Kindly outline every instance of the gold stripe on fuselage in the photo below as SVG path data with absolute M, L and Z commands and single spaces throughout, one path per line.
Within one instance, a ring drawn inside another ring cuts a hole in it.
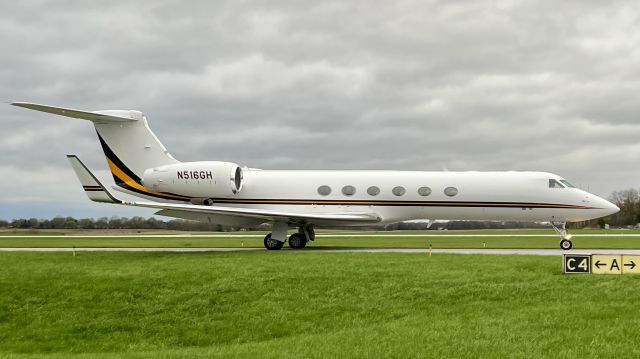
M 525 208 L 543 208 L 576 209 L 595 209 L 592 207 L 588 207 L 575 205 L 559 204 L 527 203 L 489 202 L 458 202 L 404 201 L 351 201 L 329 200 L 297 200 L 275 199 L 223 199 L 217 198 L 213 202 L 224 203 L 264 204 L 279 204 L 330 205 L 370 206 L 376 205 L 381 206 L 409 206 L 452 207 L 456 206 L 467 207 L 502 207 Z
M 173 195 L 157 192 L 150 191 L 145 187 L 139 184 L 118 167 L 107 157 L 107 162 L 112 173 L 120 179 L 126 184 L 131 187 L 148 194 L 165 197 L 169 199 L 186 200 L 190 199 L 187 197 Z

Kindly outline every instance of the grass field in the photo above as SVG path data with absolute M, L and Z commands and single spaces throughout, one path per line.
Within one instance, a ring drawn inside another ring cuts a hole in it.
M 82 253 L 74 258 L 70 253 L 0 253 L 0 357 L 38 357 L 44 354 L 55 358 L 262 357 L 272 358 L 301 357 L 317 358 L 332 357 L 509 357 L 513 358 L 612 357 L 637 357 L 640 353 L 640 317 L 636 316 L 640 276 L 562 275 L 560 257 L 469 255 L 444 255 L 373 253 L 266 252 L 240 253 Z
M 552 229 L 544 230 L 492 230 L 470 231 L 409 231 L 375 232 L 351 231 L 319 231 L 317 241 L 310 243 L 311 247 L 368 248 L 427 248 L 430 244 L 435 248 L 558 248 L 559 238 Z M 215 247 L 249 247 L 262 248 L 264 232 L 208 233 L 219 237 L 208 238 L 196 237 L 207 233 L 194 233 L 190 237 L 189 233 L 171 232 L 152 232 L 130 233 L 114 232 L 125 237 L 95 237 L 102 235 L 110 235 L 115 233 L 110 231 L 78 232 L 14 232 L 4 231 L 4 236 L 0 235 L 0 247 L 190 247 L 194 248 Z M 573 230 L 575 249 L 627 249 L 640 248 L 640 230 Z M 161 234 L 176 235 L 180 237 L 140 237 Z M 16 233 L 21 237 L 7 237 Z M 482 237 L 466 237 L 470 235 L 482 235 Z M 55 235 L 64 237 L 50 237 Z M 93 237 L 84 237 L 88 234 Z

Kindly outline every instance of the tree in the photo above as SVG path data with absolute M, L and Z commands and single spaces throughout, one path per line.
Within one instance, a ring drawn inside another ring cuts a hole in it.
M 26 228 L 27 224 L 26 225 L 27 221 L 24 219 L 14 219 L 11 223 L 11 227 L 16 228 Z
M 109 220 L 109 228 L 112 229 L 119 229 L 123 228 L 122 224 L 122 220 L 118 217 L 114 216 Z
M 36 218 L 30 218 L 28 221 L 28 228 L 38 228 L 39 226 L 39 220 Z
M 77 225 L 78 228 L 81 229 L 94 229 L 95 227 L 94 220 L 89 218 L 86 218 L 78 220 Z
M 78 226 L 78 222 L 75 218 L 71 217 L 66 217 L 64 220 L 63 228 L 68 229 L 76 229 Z
M 620 211 L 610 217 L 610 224 L 617 226 L 623 226 L 634 225 L 640 222 L 640 194 L 637 189 L 627 189 L 613 192 L 610 198 L 610 201 L 619 207 Z
M 54 218 L 51 221 L 51 228 L 56 229 L 60 229 L 64 228 L 65 218 L 59 216 Z
M 108 229 L 109 227 L 109 223 L 107 218 L 105 217 L 101 217 L 95 221 L 95 228 L 98 229 Z

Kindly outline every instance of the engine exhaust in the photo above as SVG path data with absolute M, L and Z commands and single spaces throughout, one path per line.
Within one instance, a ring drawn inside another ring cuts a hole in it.
M 190 200 L 191 203 L 195 205 L 199 205 L 212 206 L 214 203 L 213 199 L 209 198 L 194 198 Z

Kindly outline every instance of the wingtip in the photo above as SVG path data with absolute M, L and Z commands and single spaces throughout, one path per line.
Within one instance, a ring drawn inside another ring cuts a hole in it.
M 29 109 L 35 109 L 34 107 L 38 106 L 42 106 L 35 103 L 27 102 L 8 102 L 8 104 L 14 106 Z

